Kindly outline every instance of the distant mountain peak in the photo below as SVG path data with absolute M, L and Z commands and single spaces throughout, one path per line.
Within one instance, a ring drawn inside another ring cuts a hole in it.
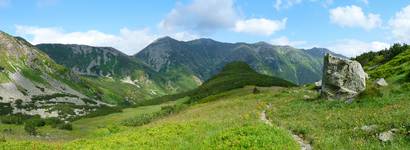
M 154 41 L 154 43 L 157 42 L 173 41 L 179 41 L 169 36 L 163 36 L 165 37 L 158 38 L 158 39 Z

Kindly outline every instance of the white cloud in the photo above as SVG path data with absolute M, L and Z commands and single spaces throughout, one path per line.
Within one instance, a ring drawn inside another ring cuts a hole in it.
M 275 4 L 274 5 L 275 9 L 279 11 L 281 9 L 286 9 L 292 7 L 294 5 L 298 4 L 302 2 L 302 0 L 276 0 Z
M 287 19 L 288 18 L 285 18 L 281 20 L 271 20 L 263 18 L 253 18 L 255 19 L 241 20 L 237 21 L 233 30 L 236 32 L 240 32 L 253 34 L 260 35 L 264 35 L 268 36 L 272 34 L 277 31 L 284 29 L 286 25 Z
M 274 45 L 290 46 L 295 47 L 303 46 L 304 45 L 308 43 L 305 41 L 290 41 L 287 37 L 283 36 L 282 37 L 276 38 L 271 40 L 270 43 Z
M 169 12 L 165 19 L 162 20 L 159 25 L 161 29 L 164 29 L 168 31 L 182 30 L 187 31 L 193 31 L 203 33 L 208 33 L 218 29 L 224 28 L 228 28 L 234 25 L 238 17 L 238 13 L 235 8 L 233 0 L 195 0 L 190 4 L 186 5 L 180 4 Z
M 235 5 L 235 0 L 195 0 L 188 4 L 184 4 L 178 3 L 176 7 L 170 11 L 167 15 L 158 25 L 161 32 L 185 32 L 194 33 L 202 35 L 212 34 L 214 32 L 218 30 L 231 30 L 237 32 L 259 35 L 270 35 L 277 31 L 285 28 L 286 23 L 286 19 L 282 20 L 272 20 L 264 18 L 245 18 L 241 17 L 240 12 Z
M 395 38 L 401 42 L 410 42 L 410 5 L 407 6 L 400 11 L 396 13 L 394 17 L 389 21 L 389 25 L 391 29 L 392 33 Z
M 165 35 L 151 33 L 148 28 L 136 30 L 132 30 L 125 28 L 121 28 L 118 35 L 109 34 L 105 33 L 95 30 L 91 30 L 83 32 L 66 32 L 62 29 L 53 27 L 49 28 L 44 28 L 28 26 L 22 26 L 18 25 L 16 28 L 16 34 L 23 37 L 27 38 L 32 44 L 47 43 L 79 44 L 82 44 L 94 46 L 108 46 L 116 48 L 127 54 L 134 54 L 143 48 L 156 39 Z M 197 36 L 187 33 L 178 32 L 170 34 L 170 36 L 179 40 L 191 40 L 197 37 Z
M 361 0 L 363 3 L 367 5 L 368 4 L 369 4 L 368 0 Z
M 367 14 L 369 15 L 364 14 L 364 13 L 360 7 L 353 5 L 352 6 L 338 7 L 330 10 L 330 18 L 331 22 L 336 24 L 342 27 L 360 27 L 365 29 L 366 30 L 370 30 L 381 26 L 382 22 L 380 15 L 371 13 Z
M 350 57 L 356 56 L 361 54 L 365 52 L 373 51 L 377 51 L 381 50 L 385 48 L 389 48 L 390 46 L 390 44 L 378 41 L 366 42 L 358 40 L 352 39 L 342 39 L 344 40 L 339 40 L 331 43 L 327 46 L 325 46 L 334 52 Z

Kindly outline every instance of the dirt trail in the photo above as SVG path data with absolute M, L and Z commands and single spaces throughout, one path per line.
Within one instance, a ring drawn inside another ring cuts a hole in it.
M 299 136 L 295 134 L 294 134 L 290 131 L 289 131 L 292 135 L 293 139 L 298 142 L 301 147 L 301 150 L 313 150 L 312 146 L 309 143 Z M 263 110 L 260 115 L 260 120 L 264 122 L 264 123 L 270 125 L 268 126 L 273 126 L 271 122 L 270 122 L 266 116 L 266 110 Z M 269 109 L 271 106 L 272 105 L 267 105 L 267 109 Z

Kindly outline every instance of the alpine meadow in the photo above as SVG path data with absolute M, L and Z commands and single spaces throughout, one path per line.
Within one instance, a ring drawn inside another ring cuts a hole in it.
M 0 0 L 0 149 L 9 150 L 117 150 L 163 150 L 251 149 L 288 150 L 378 150 L 383 149 L 410 150 L 410 44 L 410 2 L 403 0 L 394 1 L 358 0 L 337 1 L 297 0 L 180 0 L 124 1 L 72 0 Z

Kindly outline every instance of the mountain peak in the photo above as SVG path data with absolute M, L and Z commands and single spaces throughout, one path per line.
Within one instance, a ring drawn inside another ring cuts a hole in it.
M 165 36 L 160 38 L 159 38 L 153 42 L 159 42 L 172 41 L 179 41 L 169 36 Z

